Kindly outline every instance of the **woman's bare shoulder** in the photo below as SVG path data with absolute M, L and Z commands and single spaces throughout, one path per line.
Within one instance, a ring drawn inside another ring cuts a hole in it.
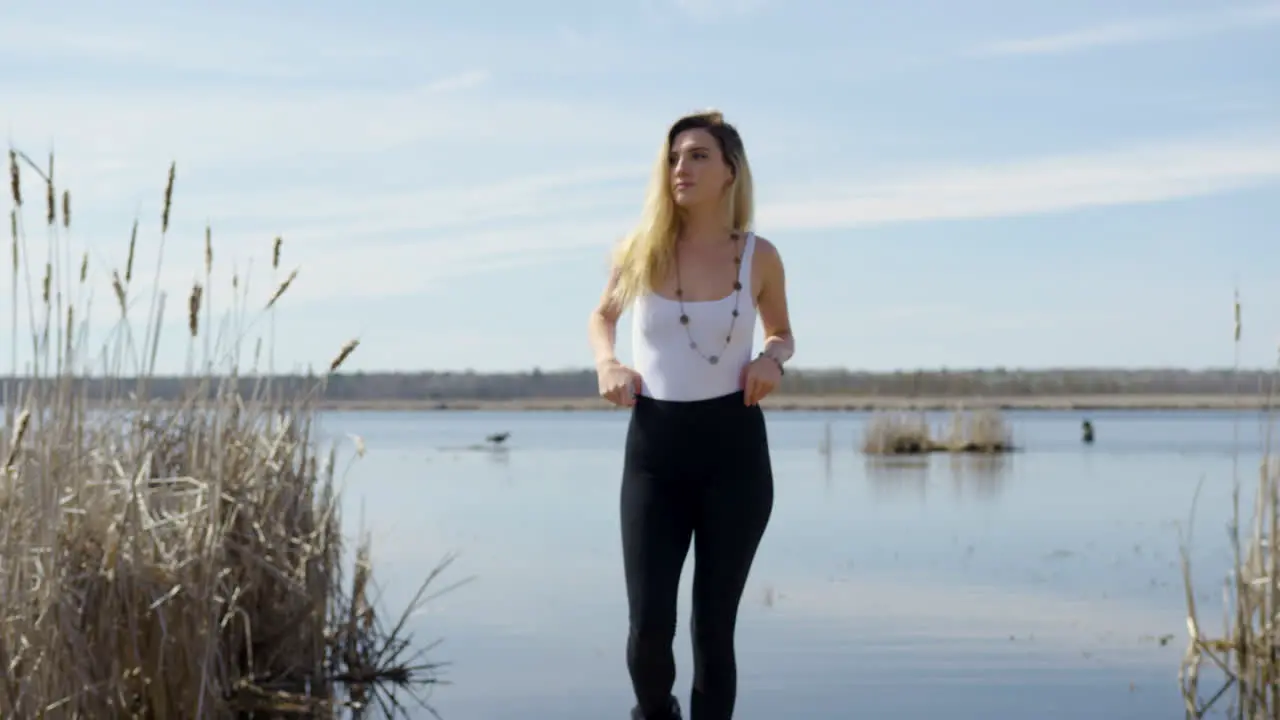
M 770 266 L 781 265 L 781 260 L 780 253 L 776 245 L 768 239 L 762 236 L 757 235 L 755 238 L 756 245 L 754 251 L 754 256 L 762 261 L 766 267 Z

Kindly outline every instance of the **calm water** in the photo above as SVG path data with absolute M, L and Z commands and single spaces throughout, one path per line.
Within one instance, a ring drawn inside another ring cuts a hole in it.
M 1240 433 L 1239 476 L 1250 489 L 1258 464 L 1261 423 L 1257 414 L 1092 412 L 1099 440 L 1088 449 L 1079 444 L 1080 413 L 1012 414 L 1017 440 L 1027 451 L 995 464 L 941 457 L 896 468 L 870 463 L 855 450 L 865 415 L 773 412 L 768 419 L 778 487 L 774 514 L 744 598 L 739 626 L 740 718 L 931 718 L 1146 719 L 1183 717 L 1175 673 L 1186 641 L 1176 524 L 1186 522 L 1198 483 L 1203 479 L 1192 544 L 1199 594 L 1210 610 L 1206 626 L 1219 628 L 1221 587 L 1230 559 L 1224 528 L 1230 517 L 1234 434 Z M 360 522 L 371 531 L 387 609 L 398 610 L 445 553 L 460 553 L 445 580 L 474 579 L 433 602 L 413 623 L 420 642 L 443 641 L 431 657 L 453 663 L 431 702 L 446 720 L 602 720 L 627 717 L 631 699 L 623 658 L 626 618 L 619 549 L 618 484 L 625 413 L 448 413 L 339 413 L 323 418 L 327 432 L 362 436 L 368 451 L 346 476 L 347 525 L 354 534 Z M 687 626 L 690 563 L 682 590 L 677 689 L 686 707 L 690 663 Z M 469 449 L 495 430 L 512 432 L 505 453 Z M 832 452 L 819 452 L 829 422 Z

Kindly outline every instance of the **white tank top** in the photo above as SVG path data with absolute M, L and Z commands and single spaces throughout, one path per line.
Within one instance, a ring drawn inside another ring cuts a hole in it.
M 683 303 L 683 311 L 690 319 L 687 327 L 680 322 L 682 312 L 681 303 L 650 292 L 642 294 L 635 302 L 632 329 L 633 368 L 642 378 L 641 394 L 657 400 L 694 401 L 720 397 L 741 390 L 743 369 L 751 362 L 757 313 L 751 280 L 755 233 L 747 232 L 737 279 L 743 287 L 718 300 Z M 726 346 L 731 321 L 733 325 L 731 338 Z M 734 323 L 735 298 L 739 314 Z M 713 356 L 718 360 L 714 364 L 707 359 Z M 691 336 L 698 349 L 691 347 Z

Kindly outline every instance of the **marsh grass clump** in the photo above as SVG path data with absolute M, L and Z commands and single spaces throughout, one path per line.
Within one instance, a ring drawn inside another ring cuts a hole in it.
M 946 432 L 936 437 L 923 413 L 878 413 L 872 416 L 865 426 L 861 450 L 868 455 L 914 455 L 938 452 L 960 453 L 998 454 L 1014 451 L 1011 429 L 1002 415 L 992 408 L 970 412 L 959 410 L 952 414 Z
M 991 454 L 1003 453 L 1013 449 L 1012 430 L 1002 414 L 993 409 L 987 408 L 973 411 L 958 410 L 952 414 L 945 435 L 940 443 L 947 452 Z
M 911 455 L 930 452 L 934 445 L 927 420 L 923 413 L 877 413 L 870 418 L 865 426 L 862 447 L 864 453 L 871 455 Z
M 208 344 L 213 310 L 208 291 L 213 259 L 212 235 L 206 233 L 204 282 L 193 285 L 188 305 L 189 358 L 198 340 L 206 343 L 206 359 L 176 399 L 150 397 L 166 296 L 153 290 L 141 344 L 136 346 L 130 320 L 137 226 L 133 230 L 125 268 L 94 273 L 86 254 L 77 262 L 70 246 L 70 192 L 63 191 L 60 224 L 51 157 L 47 172 L 15 150 L 10 150 L 13 351 L 11 377 L 3 382 L 4 427 L 0 435 L 0 687 L 0 718 L 159 718 L 334 717 L 342 714 L 392 716 L 404 691 L 417 701 L 438 679 L 438 666 L 413 655 L 404 631 L 406 617 L 426 600 L 425 591 L 445 565 L 428 577 L 399 621 L 387 623 L 377 615 L 367 539 L 354 550 L 354 571 L 344 573 L 335 448 L 321 452 L 313 418 L 327 378 L 276 388 L 270 377 L 241 378 L 228 343 Z M 86 348 L 89 286 L 95 276 L 110 284 L 118 324 L 100 353 Z M 47 187 L 41 242 L 29 241 L 23 210 L 22 181 L 29 166 Z M 18 375 L 18 303 L 25 294 L 31 331 L 29 365 Z M 168 232 L 175 174 L 171 165 L 161 220 L 161 255 Z M 296 276 L 296 270 L 256 306 L 276 305 Z M 247 281 L 233 280 L 238 307 L 254 305 Z M 325 362 L 334 371 L 357 347 L 353 340 Z M 221 352 L 232 359 L 220 366 L 213 356 Z M 279 240 L 271 251 L 278 265 Z
M 1277 386 L 1267 387 L 1267 413 L 1271 420 L 1266 429 L 1249 527 L 1242 531 L 1239 475 L 1234 476 L 1233 511 L 1229 529 L 1233 562 L 1224 584 L 1223 631 L 1217 638 L 1205 632 L 1197 605 L 1189 554 L 1190 532 L 1181 536 L 1180 549 L 1187 615 L 1188 644 L 1180 667 L 1179 678 L 1188 719 L 1205 718 L 1225 699 L 1227 717 L 1255 720 L 1280 717 L 1280 520 L 1280 461 L 1272 447 L 1272 433 Z M 1200 671 L 1206 663 L 1223 680 L 1205 697 L 1200 694 Z M 1234 303 L 1235 372 L 1239 370 L 1239 346 L 1242 332 L 1241 304 L 1237 293 Z

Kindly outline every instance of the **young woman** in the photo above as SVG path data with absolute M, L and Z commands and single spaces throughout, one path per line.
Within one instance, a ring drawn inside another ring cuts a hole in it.
M 602 397 L 631 410 L 621 488 L 621 530 L 630 624 L 626 658 L 637 702 L 632 720 L 679 720 L 681 707 L 672 693 L 675 677 L 673 650 L 679 580 L 691 542 L 695 546 L 691 629 L 694 663 L 690 708 L 692 720 L 729 720 L 734 710 L 737 681 L 734 636 L 739 604 L 756 551 L 773 509 L 773 480 L 764 418 L 758 402 L 776 388 L 793 352 L 782 263 L 775 245 L 752 232 L 753 194 L 751 175 L 740 134 L 716 111 L 682 117 L 669 129 L 649 186 L 641 223 L 619 247 L 607 286 L 588 324 Z M 634 367 L 626 367 L 614 356 L 617 319 L 632 306 Z M 753 356 L 753 336 L 758 315 L 766 337 L 761 352 Z

